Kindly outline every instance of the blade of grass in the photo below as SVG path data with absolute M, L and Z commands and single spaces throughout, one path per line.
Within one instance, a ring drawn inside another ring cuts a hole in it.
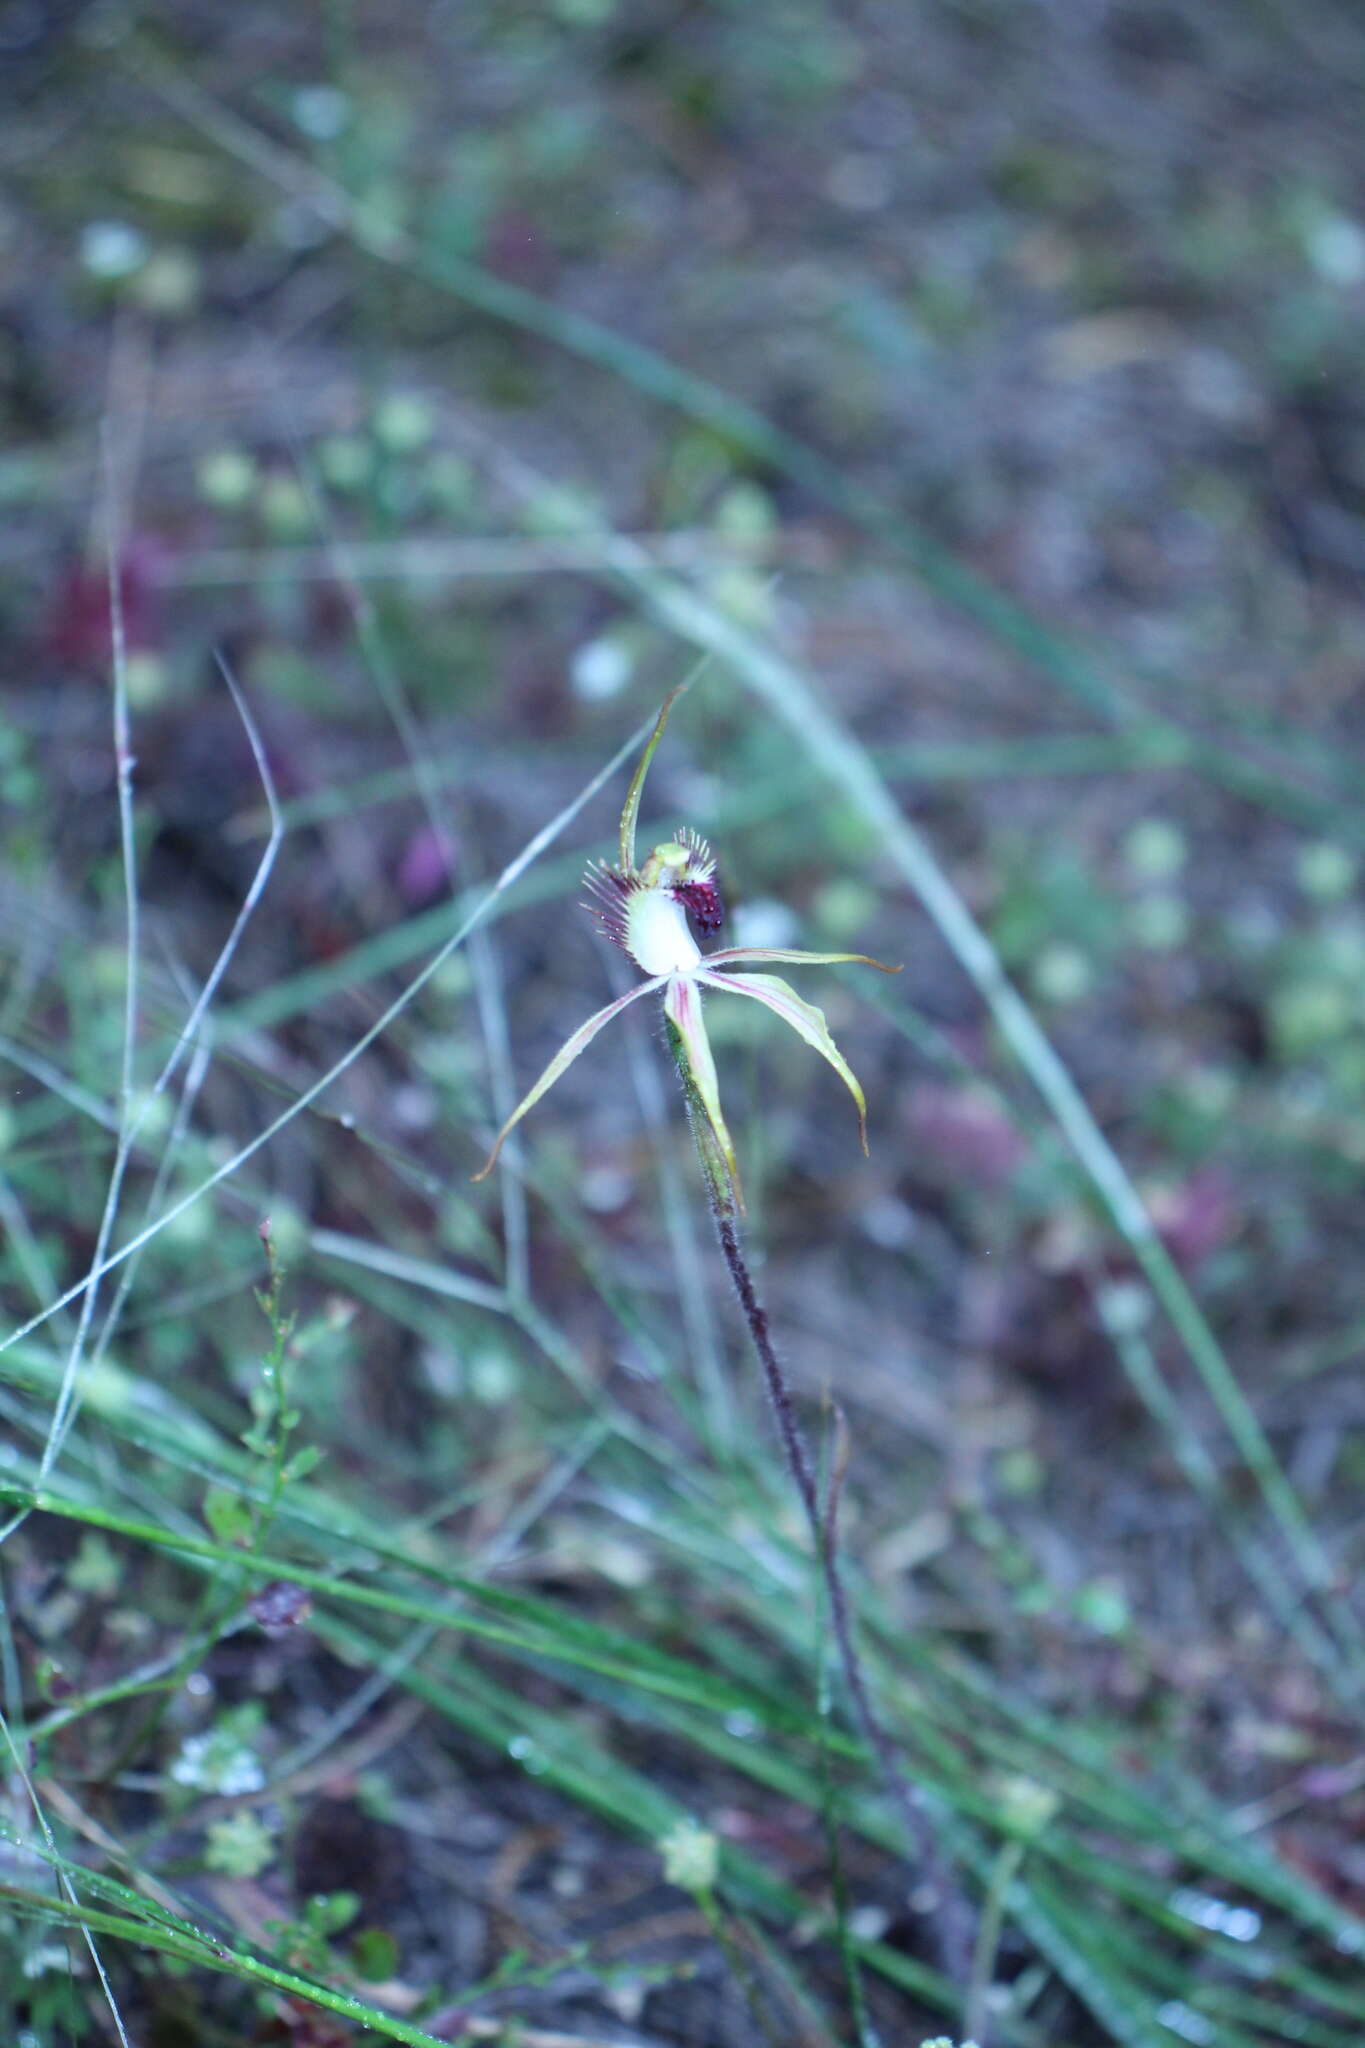
M 76 1902 L 67 1904 L 0 1881 L 0 1900 L 11 1910 L 24 1910 L 67 1922 L 88 1937 L 97 1932 L 121 1939 L 138 1949 L 163 1954 L 189 1966 L 203 1968 L 289 1993 L 387 2038 L 408 2044 L 410 2048 L 449 2048 L 449 2042 L 345 1992 L 338 1991 L 254 1956 L 231 1940 L 214 1938 L 187 1920 L 177 1920 L 164 1913 L 157 1919 L 141 1917 L 149 1912 L 148 1902 L 127 1888 L 58 1856 L 53 1863 L 60 1873 L 78 1870 L 83 1884 L 102 1895 L 124 1900 L 134 1911 L 114 1912 Z M 120 2027 L 120 2040 L 129 2048 L 127 2037 Z
M 502 1755 L 508 1755 L 540 1783 L 557 1789 L 634 1837 L 658 1844 L 688 1811 L 645 1774 L 611 1756 L 581 1727 L 568 1728 L 561 1716 L 537 1708 L 470 1664 L 454 1668 L 440 1678 L 421 1667 L 403 1673 L 401 1683 Z M 734 1885 L 737 1903 L 793 1920 L 808 1914 L 809 1902 L 771 1876 L 757 1861 L 726 1842 L 722 1855 L 722 1886 Z M 935 1972 L 909 1958 L 895 1956 L 896 1980 L 941 2011 L 952 2010 L 954 1998 Z M 352 1624 L 329 1615 L 324 1624 L 329 1638 L 371 1662 L 378 1652 L 372 1642 Z M 858 1942 L 859 1953 L 866 1957 L 877 1945 Z
M 115 511 L 113 443 L 106 427 L 103 446 L 107 523 L 105 556 L 111 651 L 112 717 L 117 808 L 125 919 L 123 1024 L 119 1084 L 118 1127 L 91 1271 L 85 1282 L 61 1301 L 80 1299 L 77 1320 L 39 1469 L 45 1479 L 56 1464 L 77 1398 L 79 1377 L 97 1304 L 102 1270 L 117 1218 L 124 1179 L 136 1135 L 135 1065 L 139 1014 L 140 927 L 133 779 L 135 763 L 128 696 L 119 532 Z M 12 1523 L 0 1530 L 0 1546 L 17 1526 Z
M 55 1839 L 43 1804 L 32 1781 L 27 1762 L 16 1739 L 8 1716 L 0 1716 L 0 1732 L 9 1750 L 15 1779 L 21 1785 L 41 1835 L 41 1843 L 26 1842 L 22 1846 L 53 1863 L 63 1898 L 60 1905 L 75 1916 L 117 2038 L 122 2048 L 132 2048 L 95 1936 L 96 1930 L 90 1925 L 74 1878 L 58 1854 Z M 58 1901 L 49 1898 L 43 1901 L 40 1909 L 44 1922 L 62 1917 Z M 0 1886 L 1 1897 L 6 1887 Z
M 550 1661 L 582 1662 L 629 1683 L 723 1711 L 755 1714 L 762 1725 L 819 1739 L 819 1726 L 805 1709 L 761 1696 L 657 1651 L 644 1656 L 638 1643 L 629 1641 L 622 1655 L 604 1646 L 605 1631 L 553 1611 L 533 1613 L 536 1603 L 468 1579 L 460 1588 L 499 1612 L 518 1615 L 526 1625 L 519 1629 L 462 1609 L 455 1610 L 261 1551 L 247 1552 L 151 1524 L 47 1492 L 25 1490 L 6 1483 L 0 1496 L 31 1512 L 48 1513 L 169 1552 L 191 1562 L 228 1567 L 253 1581 L 288 1580 L 318 1595 L 481 1638 Z
M 1045 1740 L 1046 1748 L 1089 1774 L 1079 1781 L 1062 1780 L 1058 1788 L 1070 1803 L 1088 1803 L 1103 1829 L 1133 1834 L 1208 1869 L 1218 1880 L 1243 1887 L 1324 1934 L 1338 1949 L 1362 1938 L 1356 1922 L 1253 1844 L 1217 1831 L 1218 1814 L 1190 1817 L 1188 1790 L 1172 1809 L 1170 1786 L 1156 1803 L 1115 1775 L 1111 1756 L 1099 1749 L 1090 1762 L 1082 1738 L 1054 1722 L 1015 1708 L 976 1674 L 965 1694 L 996 1712 L 1003 1707 L 1020 1727 Z M 896 1663 L 909 1654 L 944 1703 L 936 1710 L 928 1693 L 915 1716 L 918 1723 L 927 1708 L 943 1726 L 964 1733 L 970 1725 L 973 1743 L 985 1742 L 1002 1767 L 1056 1784 L 1056 1767 L 1046 1754 L 992 1742 L 979 1718 L 964 1724 L 955 1685 L 944 1689 L 941 1655 L 899 1640 Z M 753 1769 L 758 1755 L 765 1783 L 794 1799 L 814 1797 L 815 1787 L 802 1767 L 712 1726 L 688 1725 L 688 1737 L 739 1769 Z M 756 1584 L 751 1621 L 761 1630 L 786 1613 L 790 1588 L 785 1577 L 768 1590 Z M 521 1595 L 503 1596 L 498 1604 L 534 1631 L 557 1624 L 552 1608 Z M 750 1653 L 741 1669 L 753 1694 L 780 1697 L 787 1680 Z M 447 1572 L 406 1552 L 401 1542 L 386 1550 L 434 1581 L 466 1595 L 472 1588 L 468 1577 Z M 584 1638 L 592 1649 L 607 1649 L 618 1672 L 632 1657 L 630 1639 L 595 1629 Z M 1130 1877 L 1117 1878 L 1130 1905 L 1146 1903 L 1168 1920 L 1161 1887 L 1135 1892 Z M 373 1530 L 351 1529 L 350 1541 L 371 1544 L 381 1556 L 387 1547 Z M 742 1552 L 747 1574 L 762 1564 L 764 1553 L 746 1545 Z M 705 1649 L 708 1636 L 691 1627 L 695 1647 Z M 302 1511 L 296 1519 L 301 1530 L 318 1526 Z M 670 1536 L 669 1526 L 652 1519 L 656 1535 Z M 715 1553 L 729 1565 L 736 1559 L 733 1548 Z M 651 1710 L 657 1719 L 665 1712 L 657 1700 Z M 672 1709 L 669 1724 L 683 1731 Z M 1085 1861 L 1079 1847 L 1073 1853 L 1078 1864 Z M 802 1645 L 792 1638 L 794 1653 L 800 1655 Z M 989 1819 L 989 1806 L 975 1809 Z

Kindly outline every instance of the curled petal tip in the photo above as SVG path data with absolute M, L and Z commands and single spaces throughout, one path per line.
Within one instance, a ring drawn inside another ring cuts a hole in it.
M 472 1183 L 479 1183 L 489 1177 L 496 1163 L 508 1132 L 505 1128 L 500 1134 L 481 1168 L 469 1178 Z

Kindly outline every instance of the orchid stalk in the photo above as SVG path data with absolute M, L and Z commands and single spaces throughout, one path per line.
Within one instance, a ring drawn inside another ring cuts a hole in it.
M 966 1987 L 971 1970 L 967 1908 L 946 1870 L 922 1806 L 905 1779 L 893 1744 L 875 1711 L 859 1655 L 836 1543 L 842 1458 L 822 1499 L 816 1469 L 739 1240 L 738 1221 L 744 1206 L 736 1153 L 721 1107 L 717 1075 L 703 1015 L 703 996 L 725 992 L 752 1000 L 782 1019 L 838 1073 L 854 1100 L 862 1149 L 867 1154 L 865 1094 L 835 1044 L 823 1013 L 776 975 L 748 972 L 755 965 L 815 966 L 857 962 L 888 974 L 900 972 L 865 955 L 738 947 L 703 952 L 697 938 L 713 937 L 725 920 L 713 856 L 707 843 L 689 828 L 654 846 L 641 863 L 636 858 L 637 822 L 646 775 L 682 685 L 666 698 L 631 781 L 620 820 L 619 865 L 594 864 L 585 878 L 598 926 L 647 976 L 574 1031 L 504 1124 L 476 1181 L 490 1173 L 509 1133 L 615 1017 L 640 998 L 662 991 L 666 1028 L 681 1080 L 720 1247 L 758 1359 L 784 1457 L 808 1523 L 835 1642 L 856 1720 L 906 1821 L 922 1875 L 937 1896 L 939 1958 L 951 1986 Z

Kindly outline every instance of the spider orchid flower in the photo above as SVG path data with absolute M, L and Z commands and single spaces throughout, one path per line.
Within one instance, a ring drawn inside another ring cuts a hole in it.
M 855 1101 L 863 1150 L 866 1155 L 866 1104 L 861 1086 L 832 1039 L 823 1013 L 776 975 L 734 971 L 758 964 L 823 965 L 858 961 L 886 973 L 900 972 L 859 954 L 806 952 L 767 948 L 727 948 L 703 954 L 692 931 L 711 937 L 725 921 L 713 854 L 705 841 L 689 829 L 656 846 L 636 865 L 636 826 L 645 777 L 679 688 L 664 703 L 629 788 L 620 821 L 620 866 L 591 865 L 584 880 L 593 900 L 588 906 L 603 933 L 628 954 L 648 978 L 592 1016 L 569 1038 L 503 1126 L 476 1181 L 491 1172 L 506 1137 L 611 1020 L 641 997 L 663 990 L 663 1008 L 689 1093 L 704 1114 L 741 1209 L 743 1205 L 734 1147 L 721 1110 L 715 1065 L 703 1018 L 703 991 L 739 995 L 771 1010 L 826 1059 L 843 1080 Z

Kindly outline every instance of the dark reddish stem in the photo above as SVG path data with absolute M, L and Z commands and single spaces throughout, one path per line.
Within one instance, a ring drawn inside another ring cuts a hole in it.
M 836 1545 L 837 1483 L 831 1486 L 827 1513 L 821 1511 L 814 1467 L 795 1409 L 790 1387 L 772 1345 L 767 1314 L 757 1296 L 727 1201 L 719 1199 L 710 1165 L 703 1156 L 720 1245 L 760 1364 L 786 1462 L 806 1514 L 819 1562 L 840 1662 L 858 1725 L 904 1818 L 919 1863 L 939 1902 L 936 1936 L 941 1968 L 949 1979 L 965 1993 L 970 1978 L 971 1948 L 969 1907 L 949 1877 L 922 1806 L 906 1780 L 898 1754 L 873 1705 L 853 1631 L 850 1608 Z
M 941 1969 L 965 2000 L 971 1979 L 972 1917 L 968 1903 L 946 1867 L 919 1798 L 908 1782 L 897 1752 L 874 1707 L 856 1642 L 837 1546 L 837 1506 L 842 1473 L 836 1457 L 826 1509 L 822 1512 L 815 1468 L 800 1425 L 789 1383 L 772 1344 L 767 1313 L 758 1299 L 737 1232 L 735 1198 L 725 1160 L 693 1078 L 683 1040 L 672 1020 L 666 1020 L 669 1040 L 683 1085 L 692 1129 L 722 1252 L 760 1365 L 786 1463 L 807 1518 L 822 1579 L 840 1663 L 859 1728 L 904 1818 L 922 1874 L 939 1902 L 935 1935 Z

